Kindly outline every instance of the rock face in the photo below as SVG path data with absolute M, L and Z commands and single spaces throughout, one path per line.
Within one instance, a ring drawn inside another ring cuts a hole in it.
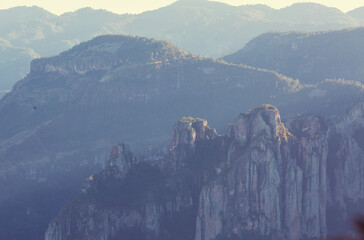
M 90 177 L 81 195 L 68 207 L 64 208 L 58 218 L 51 222 L 45 235 L 46 239 L 74 239 L 77 235 L 77 239 L 193 239 L 195 234 L 195 226 L 198 207 L 198 198 L 203 184 L 217 175 L 214 167 L 222 160 L 221 156 L 226 155 L 227 145 L 222 143 L 226 141 L 225 137 L 216 135 L 216 130 L 209 128 L 206 120 L 188 117 L 190 118 L 182 118 L 174 127 L 174 135 L 169 151 L 157 166 L 152 166 L 146 163 L 138 163 L 125 144 L 114 146 L 111 153 L 108 167 L 100 173 Z M 200 158 L 206 149 L 212 157 L 204 163 Z
M 208 124 L 206 120 L 197 118 L 197 119 L 189 117 L 187 118 L 182 118 L 179 122 L 175 124 L 173 131 L 173 138 L 170 146 L 171 150 L 163 160 L 161 166 L 164 171 L 168 171 L 172 170 L 175 171 L 186 166 L 188 163 L 184 162 L 190 157 L 189 155 L 194 153 L 196 149 L 196 143 L 207 140 L 211 140 L 217 137 L 217 133 L 215 129 L 211 129 L 207 124 Z
M 262 106 L 238 117 L 235 121 L 234 128 L 234 134 L 235 138 L 230 147 L 228 157 L 228 167 L 223 175 L 204 188 L 200 197 L 200 206 L 197 224 L 196 240 L 230 237 L 244 238 L 247 232 L 251 233 L 251 237 L 269 237 L 273 239 L 300 239 L 304 236 L 311 238 L 325 236 L 326 232 L 325 212 L 326 198 L 326 167 L 327 143 L 325 139 L 325 133 L 321 133 L 322 125 L 314 119 L 308 119 L 299 124 L 295 122 L 294 125 L 300 125 L 298 129 L 311 132 L 306 135 L 299 133 L 294 136 L 289 132 L 281 122 L 278 110 L 271 106 Z
M 344 117 L 330 121 L 318 116 L 298 116 L 288 121 L 285 126 L 281 121 L 279 111 L 271 105 L 263 105 L 237 117 L 229 127 L 228 134 L 223 136 L 217 134 L 215 130 L 208 127 L 206 119 L 183 118 L 175 125 L 173 138 L 168 152 L 159 164 L 153 167 L 146 163 L 137 163 L 130 153 L 125 154 L 125 147 L 114 147 L 110 159 L 109 167 L 89 181 L 89 187 L 50 224 L 46 234 L 46 239 L 102 239 L 182 239 L 206 240 L 233 239 L 273 239 L 292 240 L 315 239 L 327 236 L 338 223 L 344 225 L 345 219 L 350 218 L 349 207 L 364 203 L 363 184 L 364 175 L 362 159 L 363 153 L 362 125 L 364 118 L 364 104 L 355 105 Z M 329 217 L 334 215 L 343 217 L 339 222 L 334 222 Z M 136 182 L 137 178 L 146 185 L 141 189 Z M 116 170 L 109 175 L 111 167 Z M 341 210 L 333 213 L 332 208 Z M 119 164 L 116 169 L 115 158 Z
M 362 178 L 364 169 L 363 153 L 364 147 L 364 104 L 358 104 L 355 108 L 351 109 L 346 116 L 341 119 L 336 125 L 333 133 L 337 134 L 332 141 L 337 140 L 339 135 L 339 142 L 336 142 L 336 149 L 332 149 L 332 157 L 331 161 L 335 161 L 337 165 L 336 166 L 333 173 L 336 178 L 332 178 L 335 182 L 332 194 L 334 200 L 341 202 L 348 198 L 354 200 L 364 198 L 364 179 Z M 346 187 L 350 185 L 350 188 Z
M 131 167 L 135 164 L 136 164 L 136 160 L 132 153 L 131 152 L 129 147 L 125 144 L 120 144 L 115 146 L 114 146 L 111 153 L 109 162 L 109 166 L 107 169 L 107 175 L 110 176 L 116 177 L 120 179 L 124 178 Z
M 330 131 L 329 141 L 328 172 L 328 182 L 330 186 L 328 193 L 328 202 L 330 218 L 329 230 L 334 233 L 341 233 L 346 226 L 350 224 L 349 221 L 342 225 L 341 219 L 348 219 L 362 212 L 364 195 L 364 150 L 363 146 L 364 140 L 364 124 L 364 103 L 358 103 L 343 116 L 335 121 Z

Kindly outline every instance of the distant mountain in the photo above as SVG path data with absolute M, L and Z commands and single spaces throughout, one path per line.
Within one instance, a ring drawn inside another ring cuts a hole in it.
M 237 50 L 254 37 L 265 32 L 272 31 L 283 31 L 294 30 L 307 31 L 330 30 L 359 26 L 358 22 L 352 17 L 341 12 L 340 10 L 313 3 L 294 4 L 289 7 L 277 10 L 261 5 L 249 5 L 236 7 L 217 2 L 200 0 L 201 1 L 190 1 L 182 0 L 160 9 L 140 14 L 129 24 L 125 28 L 126 33 L 142 36 L 146 36 L 170 41 L 187 50 L 209 57 L 218 57 Z
M 263 34 L 249 42 L 244 48 L 233 54 L 224 57 L 225 60 L 236 64 L 243 64 L 273 70 L 295 79 L 299 79 L 301 83 L 317 83 L 326 79 L 343 79 L 364 82 L 364 61 L 362 57 L 364 53 L 364 28 L 358 28 L 338 31 L 309 33 L 294 32 L 282 33 L 271 33 Z
M 360 24 L 364 24 L 364 7 L 359 7 L 361 8 L 358 8 L 348 12 L 347 15 L 349 15 L 356 19 Z
M 236 7 L 221 3 L 201 0 L 197 1 L 181 0 L 163 8 L 135 15 L 118 15 L 102 10 L 95 10 L 87 8 L 57 16 L 37 7 L 19 7 L 0 11 L 0 33 L 0 37 L 10 42 L 16 48 L 30 48 L 37 54 L 41 56 L 53 56 L 81 42 L 103 34 L 119 34 L 123 33 L 154 38 L 169 41 L 191 52 L 207 57 L 220 57 L 238 50 L 247 42 L 260 34 L 270 31 L 290 31 L 294 30 L 307 31 L 317 31 L 357 27 L 362 23 L 354 17 L 343 13 L 336 9 L 310 3 L 302 4 L 296 4 L 280 10 L 276 10 L 263 5 L 249 5 Z M 12 69 L 2 71 L 2 76 L 10 77 L 16 75 Z M 12 83 L 7 84 L 6 89 L 10 89 L 18 79 L 13 78 Z M 23 69 L 27 68 L 26 64 L 19 61 L 18 65 Z
M 3 73 L 0 78 L 1 78 L 0 85 L 0 90 L 5 90 L 9 88 L 14 82 L 14 80 L 19 80 L 23 78 L 29 71 L 29 67 L 28 63 L 33 59 L 39 57 L 39 55 L 35 53 L 32 49 L 26 48 L 15 47 L 10 44 L 7 40 L 0 38 L 0 72 Z M 1 92 L 0 95 L 1 98 Z
M 39 7 L 35 6 L 31 7 L 16 7 L 3 10 L 0 10 L 0 29 L 8 28 L 10 26 L 14 25 L 14 24 L 30 22 L 49 21 L 53 20 L 58 17 L 57 16 Z
M 296 29 L 301 30 L 312 31 L 316 23 L 321 28 L 325 28 L 329 30 L 339 29 L 345 27 L 349 25 L 354 26 L 358 24 L 356 20 L 349 15 L 344 13 L 336 8 L 328 7 L 320 4 L 307 2 L 305 3 L 295 3 L 292 5 L 277 11 L 278 16 L 276 18 L 284 21 L 291 22 L 295 24 L 303 24 L 296 27 L 299 28 L 303 28 L 306 26 L 309 28 L 305 29 Z
M 7 41 L 16 49 L 28 49 L 34 53 L 31 57 L 18 58 L 18 53 L 11 52 L 3 53 L 4 58 L 1 59 L 0 68 L 2 73 L 0 77 L 1 86 L 0 90 L 11 89 L 14 83 L 29 73 L 29 64 L 32 59 L 41 56 L 48 56 L 55 55 L 70 48 L 75 45 L 99 35 L 111 33 L 116 33 L 123 32 L 122 27 L 124 23 L 118 23 L 123 21 L 124 17 L 101 10 L 85 9 L 81 9 L 73 13 L 69 13 L 57 16 L 37 7 L 19 7 L 0 11 L 0 19 L 3 19 L 0 24 L 0 37 Z M 15 67 L 23 70 L 19 72 Z

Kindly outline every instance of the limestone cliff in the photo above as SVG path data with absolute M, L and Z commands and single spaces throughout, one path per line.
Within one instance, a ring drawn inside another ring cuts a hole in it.
M 161 161 L 154 167 L 147 163 L 137 162 L 124 145 L 113 148 L 108 169 L 94 176 L 89 182 L 89 187 L 72 203 L 50 224 L 46 234 L 46 239 L 102 239 L 193 239 L 197 240 L 242 239 L 273 239 L 292 240 L 315 239 L 327 236 L 335 224 L 343 223 L 350 215 L 345 213 L 339 222 L 332 223 L 332 207 L 339 207 L 344 214 L 353 204 L 362 204 L 364 198 L 363 183 L 364 175 L 362 159 L 363 149 L 362 131 L 364 119 L 364 104 L 357 104 L 346 115 L 336 119 L 327 120 L 318 116 L 297 116 L 283 124 L 278 109 L 270 105 L 263 105 L 238 116 L 229 126 L 227 135 L 218 135 L 215 130 L 209 127 L 205 119 L 183 118 L 174 126 L 174 132 L 169 151 Z
M 193 239 L 195 232 L 195 222 L 198 206 L 198 198 L 203 184 L 210 179 L 216 177 L 215 165 L 221 160 L 219 152 L 227 152 L 227 145 L 223 144 L 225 137 L 216 135 L 216 130 L 209 128 L 205 119 L 181 118 L 174 128 L 174 134 L 169 151 L 157 166 L 137 161 L 125 144 L 114 146 L 111 153 L 108 167 L 100 173 L 91 176 L 82 192 L 76 199 L 63 209 L 59 217 L 50 223 L 45 239 L 76 239 L 105 239 Z M 207 162 L 199 155 L 207 151 L 211 157 Z
M 230 147 L 227 160 L 229 164 L 224 174 L 205 187 L 200 196 L 200 205 L 197 226 L 196 240 L 232 237 L 242 238 L 250 236 L 253 240 L 262 237 L 269 237 L 273 239 L 300 239 L 304 236 L 309 237 L 318 237 L 326 235 L 325 211 L 326 197 L 325 193 L 326 183 L 326 166 L 327 144 L 321 123 L 316 118 L 298 119 L 291 124 L 298 130 L 296 137 L 292 135 L 281 122 L 278 110 L 271 106 L 262 106 L 238 117 L 233 125 L 235 138 Z

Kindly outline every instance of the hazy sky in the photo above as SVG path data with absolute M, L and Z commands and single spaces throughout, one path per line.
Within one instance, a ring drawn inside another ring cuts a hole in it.
M 88 6 L 97 9 L 104 9 L 118 13 L 138 13 L 147 10 L 155 9 L 164 6 L 169 5 L 176 0 L 0 0 L 0 9 L 4 9 L 16 6 L 29 6 L 36 5 L 46 9 L 56 14 L 60 14 L 64 12 L 71 11 Z M 262 3 L 270 6 L 274 8 L 281 8 L 290 5 L 295 2 L 301 2 L 303 1 L 287 0 L 216 0 L 218 1 L 227 3 L 233 5 L 255 4 Z M 338 8 L 345 12 L 364 5 L 364 0 L 314 0 L 310 2 L 320 3 L 324 5 Z

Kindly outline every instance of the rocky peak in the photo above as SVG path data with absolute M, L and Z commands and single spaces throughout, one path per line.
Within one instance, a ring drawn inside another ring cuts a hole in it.
M 283 140 L 287 141 L 287 137 L 289 133 L 281 121 L 280 115 L 278 109 L 271 105 L 262 105 L 244 114 L 240 114 L 236 119 L 233 128 L 233 134 L 238 142 L 243 145 L 253 141 L 259 137 L 263 136 L 269 139 L 276 139 Z
M 318 117 L 309 117 L 297 118 L 291 125 L 297 135 L 290 133 L 281 121 L 279 111 L 272 105 L 262 105 L 244 114 L 238 116 L 233 125 L 229 127 L 228 135 L 235 139 L 230 146 L 228 154 L 228 167 L 222 175 L 211 183 L 203 188 L 200 198 L 199 213 L 196 226 L 196 240 L 211 239 L 221 239 L 225 236 L 231 236 L 235 239 L 243 239 L 247 231 L 255 239 L 276 239 L 305 239 L 301 236 L 311 239 L 326 235 L 326 180 L 327 134 L 323 134 L 327 129 L 325 121 Z
M 112 149 L 109 160 L 109 165 L 107 169 L 107 175 L 112 176 L 118 178 L 122 178 L 126 175 L 128 171 L 132 166 L 134 164 L 137 162 L 131 151 L 129 146 L 124 143 L 123 144 L 119 144 L 114 146 Z
M 216 130 L 209 127 L 207 120 L 202 119 L 198 118 L 187 117 L 183 117 L 181 120 L 176 123 L 173 129 L 173 139 L 171 143 L 171 148 L 173 149 L 179 145 L 186 145 L 190 146 L 194 149 L 195 142 L 208 139 L 211 139 L 217 136 Z
M 186 165 L 186 161 L 189 157 L 189 156 L 195 152 L 196 143 L 213 139 L 218 135 L 215 129 L 209 127 L 207 120 L 196 118 L 188 117 L 184 117 L 176 123 L 173 129 L 173 137 L 170 146 L 170 151 L 164 158 L 161 165 L 162 169 L 167 170 L 165 169 L 172 170 L 170 169 L 176 170 Z

